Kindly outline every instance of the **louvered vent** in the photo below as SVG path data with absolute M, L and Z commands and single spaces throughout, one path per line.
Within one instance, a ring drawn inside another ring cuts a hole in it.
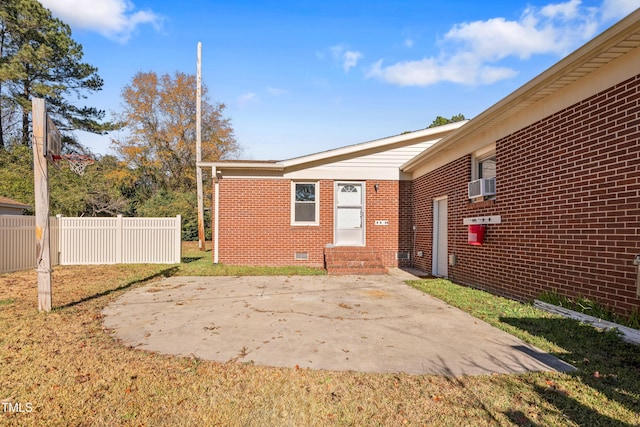
M 296 252 L 295 255 L 295 260 L 300 261 L 308 260 L 308 252 Z

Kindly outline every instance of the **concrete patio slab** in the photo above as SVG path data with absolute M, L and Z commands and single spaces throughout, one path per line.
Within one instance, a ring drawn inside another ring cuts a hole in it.
M 123 344 L 139 349 L 224 362 L 231 361 L 252 362 L 258 365 L 369 372 L 403 372 L 411 374 L 438 374 L 451 376 L 536 371 L 573 370 L 572 366 L 433 297 L 406 285 L 403 281 L 416 277 L 397 269 L 383 276 L 210 277 L 172 277 L 128 292 L 104 309 L 104 326 L 112 330 Z

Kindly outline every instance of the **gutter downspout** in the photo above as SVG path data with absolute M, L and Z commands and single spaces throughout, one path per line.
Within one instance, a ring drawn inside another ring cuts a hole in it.
M 219 180 L 217 174 L 216 166 L 212 166 L 212 176 L 214 183 L 214 219 L 213 236 L 213 240 L 214 264 L 219 264 Z

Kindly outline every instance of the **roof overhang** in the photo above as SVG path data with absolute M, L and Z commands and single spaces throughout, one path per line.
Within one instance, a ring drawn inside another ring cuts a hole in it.
M 31 209 L 31 206 L 5 197 L 0 197 L 0 207 L 6 208 L 19 209 Z
M 312 167 L 324 164 L 375 153 L 400 147 L 416 144 L 421 142 L 440 139 L 464 125 L 468 121 L 463 121 L 401 134 L 394 136 L 338 148 L 305 156 L 279 161 L 233 161 L 199 162 L 198 167 L 211 167 L 218 171 L 257 173 L 262 174 L 283 173 Z
M 218 170 L 226 169 L 229 170 L 245 170 L 268 171 L 283 171 L 285 167 L 277 162 L 248 161 L 220 161 L 218 162 L 199 162 L 197 166 L 204 167 L 214 167 Z

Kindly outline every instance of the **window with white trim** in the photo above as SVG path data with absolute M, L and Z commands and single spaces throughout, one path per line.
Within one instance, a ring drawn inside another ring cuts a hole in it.
M 291 189 L 291 225 L 319 225 L 319 187 L 318 182 L 292 182 Z
M 496 144 L 494 143 L 476 151 L 472 155 L 472 180 L 484 178 L 496 178 Z

